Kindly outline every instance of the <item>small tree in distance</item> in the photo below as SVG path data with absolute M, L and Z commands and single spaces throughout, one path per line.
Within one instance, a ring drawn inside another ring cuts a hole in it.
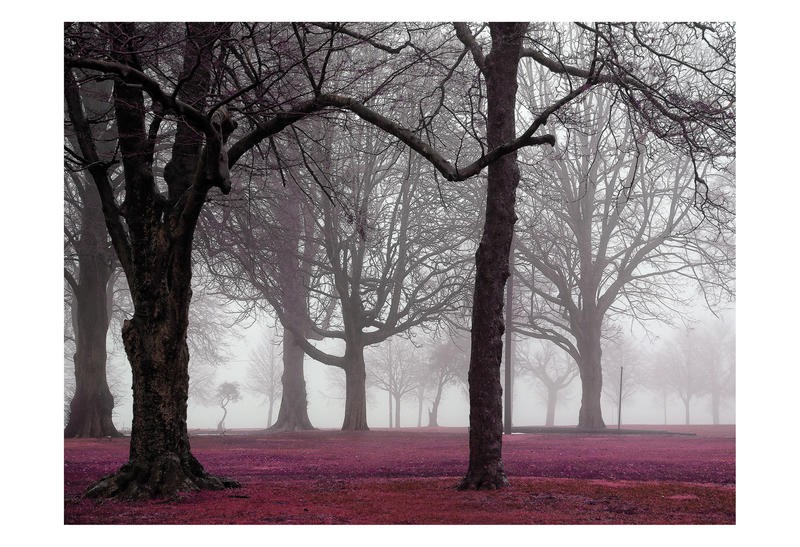
M 241 393 L 238 383 L 234 382 L 224 382 L 218 386 L 216 393 L 219 404 L 223 411 L 223 415 L 217 426 L 217 432 L 220 434 L 224 434 L 225 429 L 224 424 L 227 414 L 227 407 L 229 403 L 239 401 L 241 398 Z
M 558 351 L 556 345 L 549 342 L 542 342 L 541 349 L 532 354 L 527 344 L 518 344 L 517 349 L 518 366 L 521 375 L 526 376 L 534 380 L 547 399 L 547 407 L 545 421 L 545 426 L 554 426 L 555 412 L 560 392 L 569 387 L 578 374 L 578 369 L 566 353 Z
M 428 427 L 438 427 L 438 412 L 445 387 L 449 385 L 461 383 L 466 387 L 470 339 L 458 333 L 432 347 L 429 353 L 425 381 L 432 394 L 431 405 L 428 411 L 429 418 Z
M 400 428 L 400 416 L 401 402 L 404 397 L 417 389 L 420 379 L 420 375 L 415 369 L 417 365 L 413 357 L 413 347 L 411 342 L 404 339 L 395 337 L 388 340 L 379 346 L 370 350 L 368 372 L 373 378 L 374 385 L 388 393 L 390 398 L 390 428 L 391 426 L 391 400 L 394 400 L 394 427 Z
M 245 389 L 265 399 L 268 407 L 267 427 L 271 427 L 273 423 L 273 412 L 274 404 L 282 396 L 282 387 L 281 378 L 282 368 L 277 361 L 274 342 L 271 338 L 265 337 L 257 348 L 253 349 L 250 354 L 250 364 L 248 370 L 248 382 Z
M 603 357 L 602 365 L 604 377 L 608 379 L 603 385 L 603 396 L 613 405 L 613 413 L 618 423 L 620 419 L 619 414 L 620 405 L 633 396 L 636 391 L 643 385 L 642 374 L 642 364 L 643 358 L 632 339 L 621 334 L 616 339 L 610 340 L 603 344 Z M 620 385 L 620 371 L 622 367 L 622 385 Z

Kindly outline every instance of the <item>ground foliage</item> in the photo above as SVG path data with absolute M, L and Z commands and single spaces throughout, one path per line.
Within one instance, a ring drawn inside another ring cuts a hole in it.
M 243 484 L 239 489 L 186 493 L 167 500 L 129 502 L 87 499 L 81 495 L 96 477 L 114 471 L 128 454 L 128 439 L 65 439 L 64 523 L 147 524 L 536 524 L 654 524 L 735 524 L 735 432 L 733 426 L 669 427 L 669 431 L 692 432 L 696 435 L 520 434 L 504 437 L 504 463 L 512 486 L 493 492 L 460 492 L 455 489 L 468 451 L 466 430 L 447 428 L 360 432 L 318 431 L 266 434 L 262 432 L 229 433 L 224 436 L 192 436 L 192 450 L 210 473 L 224 473 Z

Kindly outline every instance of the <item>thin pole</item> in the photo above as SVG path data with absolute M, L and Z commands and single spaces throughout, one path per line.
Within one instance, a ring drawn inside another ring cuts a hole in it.
M 623 378 L 623 368 L 621 365 L 620 370 L 620 382 L 619 387 L 618 410 L 618 426 L 617 430 L 620 431 L 621 427 L 621 412 L 622 400 Z

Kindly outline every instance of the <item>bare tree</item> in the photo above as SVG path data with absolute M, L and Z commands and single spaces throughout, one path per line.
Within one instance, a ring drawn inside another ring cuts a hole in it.
M 210 273 L 215 292 L 224 296 L 240 309 L 240 320 L 250 317 L 256 312 L 274 313 L 275 308 L 282 310 L 277 315 L 281 322 L 290 321 L 296 330 L 311 338 L 320 339 L 309 328 L 309 287 L 318 245 L 314 237 L 314 208 L 306 196 L 313 191 L 314 180 L 303 180 L 284 149 L 290 145 L 276 138 L 271 141 L 274 155 L 280 159 L 268 164 L 270 175 L 262 178 L 250 178 L 246 184 L 234 190 L 222 204 L 221 211 L 207 210 L 201 219 L 200 255 Z M 307 410 L 307 395 L 303 370 L 305 353 L 296 341 L 292 330 L 284 328 L 282 338 L 282 396 L 277 418 L 272 430 L 293 431 L 313 429 Z
M 285 43 L 295 33 L 291 24 L 111 24 L 71 24 L 65 28 L 65 94 L 69 120 L 74 128 L 82 157 L 100 194 L 105 221 L 112 243 L 131 290 L 135 314 L 123 326 L 123 340 L 133 371 L 134 415 L 129 463 L 91 487 L 87 493 L 92 496 L 139 497 L 165 497 L 180 489 L 236 487 L 235 481 L 209 476 L 191 453 L 186 428 L 186 401 L 188 394 L 188 352 L 186 336 L 191 288 L 191 262 L 194 234 L 200 214 L 213 187 L 227 194 L 231 189 L 230 169 L 259 145 L 303 117 L 329 106 L 318 98 L 320 85 L 333 65 L 326 62 L 318 68 L 319 80 L 300 86 L 292 74 L 313 74 L 301 48 L 273 48 L 276 42 Z M 113 158 L 101 156 L 87 123 L 83 105 L 87 83 L 101 78 L 114 80 L 112 102 L 118 137 Z M 121 164 L 124 179 L 124 202 L 109 182 Z M 232 144 L 227 141 L 238 127 L 230 112 L 239 112 L 243 127 Z M 342 50 L 327 41 L 328 51 Z
M 735 393 L 735 331 L 733 318 L 724 316 L 719 320 L 707 325 L 698 342 L 701 346 L 699 352 L 703 359 L 702 364 L 705 392 L 709 397 L 710 406 L 712 417 L 712 423 L 716 425 L 720 423 L 720 412 L 723 402 L 734 397 Z
M 620 423 L 620 417 L 617 413 L 622 405 L 636 393 L 642 387 L 643 361 L 643 356 L 637 349 L 634 341 L 623 333 L 619 333 L 612 339 L 606 341 L 603 345 L 603 356 L 602 364 L 604 377 L 609 380 L 603 384 L 603 394 L 613 407 L 617 423 Z M 620 372 L 622 376 L 622 383 L 620 386 Z
M 268 407 L 267 428 L 273 426 L 273 412 L 274 404 L 282 394 L 281 369 L 276 356 L 276 345 L 272 337 L 265 336 L 257 347 L 250 352 L 250 364 L 248 368 L 248 378 L 247 389 L 253 393 L 263 397 Z
M 715 161 L 718 156 L 732 157 L 735 140 L 735 55 L 732 25 L 677 25 L 613 24 L 539 25 L 533 28 L 526 48 L 523 39 L 529 25 L 492 23 L 473 32 L 467 24 L 455 24 L 456 35 L 470 55 L 485 84 L 485 118 L 480 99 L 477 108 L 469 111 L 473 122 L 465 132 L 481 144 L 481 158 L 463 168 L 456 168 L 429 145 L 421 146 L 414 134 L 352 100 L 329 97 L 330 104 L 342 106 L 398 137 L 432 163 L 450 181 L 471 177 L 489 165 L 484 233 L 476 256 L 476 275 L 472 323 L 472 351 L 469 376 L 470 394 L 470 462 L 461 489 L 497 488 L 507 484 L 501 457 L 502 435 L 502 408 L 499 370 L 502 354 L 504 284 L 508 274 L 508 256 L 513 233 L 515 193 L 519 178 L 515 151 L 527 146 L 556 143 L 553 135 L 534 136 L 536 132 L 565 106 L 591 89 L 602 85 L 617 90 L 633 119 L 667 146 L 690 157 L 701 209 L 713 202 L 708 195 L 709 186 L 698 169 L 697 161 Z M 542 71 L 561 79 L 562 95 L 554 102 L 539 103 L 529 112 L 530 125 L 516 138 L 514 112 L 516 100 L 518 60 L 531 58 Z M 586 380 L 593 386 L 581 422 L 590 426 L 603 426 L 598 408 L 601 385 L 598 371 Z M 492 40 L 489 55 L 483 54 L 486 40 Z M 485 142 L 479 129 L 485 120 Z M 599 367 L 599 346 L 593 354 Z M 442 110 L 439 104 L 435 107 L 433 117 Z M 480 111 L 480 123 L 474 123 Z
M 365 357 L 368 374 L 373 375 L 373 384 L 388 393 L 390 398 L 394 400 L 394 428 L 400 428 L 401 404 L 402 399 L 417 389 L 419 381 L 419 375 L 416 370 L 421 363 L 413 357 L 415 348 L 411 341 L 403 338 L 393 337 L 370 349 Z
M 438 427 L 438 413 L 445 387 L 456 384 L 462 384 L 466 386 L 468 366 L 469 339 L 463 336 L 456 330 L 451 336 L 447 336 L 437 344 L 433 345 L 429 352 L 427 366 L 424 370 L 425 378 L 425 383 L 432 394 L 431 405 L 428 411 L 428 427 Z
M 329 145 L 319 150 L 323 157 L 314 157 L 304 148 L 299 149 L 306 156 L 307 176 L 325 182 L 317 187 L 336 188 L 336 202 L 322 200 L 317 226 L 318 251 L 301 269 L 314 269 L 314 280 L 309 292 L 314 296 L 311 331 L 320 337 L 342 340 L 345 344 L 343 356 L 324 352 L 303 337 L 300 342 L 306 353 L 321 363 L 343 369 L 347 383 L 343 429 L 367 429 L 365 348 L 415 327 L 438 322 L 462 305 L 469 273 L 468 260 L 472 229 L 458 229 L 461 216 L 449 214 L 441 204 L 421 162 L 390 142 L 382 132 L 367 124 L 350 123 L 346 137 L 328 140 Z
M 64 430 L 65 437 L 89 437 L 120 436 L 112 421 L 114 398 L 108 386 L 106 339 L 110 320 L 113 277 L 117 264 L 106 232 L 99 194 L 87 175 L 87 163 L 81 155 L 73 152 L 78 149 L 75 134 L 67 131 L 65 151 L 65 257 L 64 278 L 71 293 L 72 329 L 75 347 L 73 360 L 75 381 L 70 399 L 69 417 Z M 102 149 L 108 146 L 107 142 L 113 140 L 113 127 L 108 127 L 108 99 L 111 87 L 103 82 L 90 86 L 85 103 L 84 130 L 91 133 Z
M 678 350 L 686 366 L 678 365 L 677 370 L 673 370 L 668 383 L 685 403 L 684 395 L 690 392 L 697 397 L 708 396 L 712 420 L 715 425 L 720 423 L 720 411 L 724 400 L 734 396 L 735 384 L 735 332 L 732 318 L 724 316 L 693 323 L 687 330 L 684 336 L 676 337 Z M 691 367 L 691 376 L 684 368 Z M 687 385 L 691 379 L 691 391 Z
M 217 402 L 224 412 L 217 426 L 217 431 L 220 435 L 225 433 L 225 420 L 227 416 L 227 408 L 230 403 L 239 401 L 241 398 L 241 392 L 237 382 L 224 382 L 218 386 L 215 393 Z
M 517 352 L 519 367 L 519 375 L 532 378 L 546 397 L 546 405 L 545 426 L 553 426 L 555 421 L 555 413 L 560 393 L 571 385 L 573 381 L 578 375 L 578 369 L 567 355 L 560 351 L 553 343 L 543 342 L 540 349 L 534 353 L 531 353 L 529 344 L 517 344 Z
M 518 331 L 556 343 L 576 361 L 581 372 L 582 396 L 578 427 L 604 428 L 600 400 L 603 389 L 601 357 L 601 343 L 605 318 L 624 313 L 642 321 L 665 316 L 684 303 L 684 279 L 698 285 L 710 307 L 731 294 L 734 258 L 732 201 L 724 172 L 715 172 L 709 163 L 703 164 L 703 176 L 715 180 L 714 190 L 705 196 L 719 205 L 711 210 L 698 208 L 694 166 L 701 163 L 687 156 L 680 158 L 631 122 L 623 104 L 607 93 L 588 93 L 568 111 L 573 120 L 564 146 L 558 145 L 545 162 L 528 168 L 529 183 L 524 185 L 523 227 L 518 240 L 519 283 L 526 288 L 531 300 L 524 304 L 526 323 L 517 325 Z
M 229 170 L 261 143 L 312 113 L 343 108 L 396 137 L 426 159 L 447 181 L 462 181 L 478 174 L 489 165 L 485 228 L 477 254 L 470 373 L 470 464 L 462 488 L 494 488 L 507 484 L 501 458 L 501 390 L 498 376 L 502 350 L 504 282 L 508 274 L 508 252 L 515 219 L 514 202 L 519 175 L 514 154 L 523 147 L 555 143 L 555 135 L 535 135 L 559 109 L 595 86 L 618 88 L 634 116 L 671 147 L 685 145 L 693 162 L 712 156 L 721 148 L 732 146 L 734 120 L 732 27 L 723 25 L 574 25 L 574 39 L 562 41 L 562 26 L 537 25 L 526 39 L 527 24 L 492 24 L 473 30 L 466 25 L 454 25 L 455 36 L 442 25 L 401 25 L 355 26 L 334 24 L 200 25 L 139 24 L 71 25 L 65 33 L 66 92 L 70 120 L 78 129 L 81 152 L 98 187 L 111 240 L 131 287 L 136 312 L 125 328 L 125 344 L 134 372 L 135 413 L 129 465 L 89 490 L 91 495 L 162 496 L 186 487 L 217 488 L 234 484 L 208 476 L 190 452 L 185 430 L 186 342 L 193 234 L 211 188 L 230 191 Z M 96 154 L 80 105 L 82 84 L 98 76 L 115 79 L 113 99 L 125 184 L 125 205 L 115 199 L 107 175 L 114 164 Z M 515 136 L 516 71 L 520 57 L 532 58 L 542 69 L 562 79 L 563 94 L 554 102 L 529 114 L 524 133 Z M 438 80 L 422 102 L 420 123 L 408 127 L 387 117 L 399 103 L 405 84 L 412 90 L 421 73 Z M 175 127 L 169 162 L 153 151 L 162 125 Z M 363 405 L 357 400 L 345 421 L 348 428 L 367 428 Z M 449 140 L 436 137 L 446 113 L 465 138 Z M 447 52 L 447 64 L 421 54 L 412 42 L 418 39 L 424 46 Z M 478 159 L 464 166 L 446 159 L 439 148 L 443 146 L 458 158 L 474 152 Z M 351 375 L 352 392 L 363 392 L 361 365 Z M 454 81 L 469 83 L 469 92 L 444 93 Z M 475 79 L 462 78 L 467 57 L 477 68 Z M 152 361 L 167 373 L 156 376 L 148 373 Z M 249 129 L 237 133 L 231 112 Z M 175 409 L 168 421 L 155 408 Z M 702 176 L 695 166 L 695 179 L 704 197 Z M 164 401 L 150 398 L 157 393 L 168 393 Z M 673 58 L 676 52 L 695 64 Z M 460 41 L 462 48 L 443 47 Z M 356 230 L 364 225 L 354 216 Z M 97 36 L 107 37 L 108 48 Z
M 684 408 L 684 425 L 691 425 L 691 408 L 692 400 L 703 394 L 702 376 L 700 365 L 702 355 L 699 349 L 693 327 L 687 327 L 680 331 L 676 332 L 672 339 L 662 345 L 656 355 L 654 365 L 660 370 L 658 374 L 668 387 L 672 393 L 676 394 L 683 404 Z

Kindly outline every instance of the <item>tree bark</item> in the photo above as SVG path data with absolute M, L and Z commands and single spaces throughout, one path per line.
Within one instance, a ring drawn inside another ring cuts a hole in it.
M 365 431 L 369 430 L 367 423 L 366 400 L 366 371 L 362 346 L 348 347 L 348 363 L 345 369 L 346 380 L 345 413 L 342 427 L 342 431 Z
M 308 416 L 306 384 L 304 378 L 304 364 L 305 352 L 296 342 L 295 335 L 288 329 L 284 329 L 283 346 L 283 358 L 282 393 L 281 402 L 276 423 L 268 429 L 275 431 L 301 431 L 314 429 Z
M 181 289 L 155 299 L 139 303 L 132 319 L 125 321 L 122 334 L 125 347 L 133 371 L 133 418 L 129 460 L 120 470 L 102 479 L 87 490 L 86 495 L 91 497 L 150 498 L 171 496 L 180 491 L 204 489 L 220 489 L 239 485 L 234 481 L 209 475 L 191 453 L 186 423 L 188 392 L 188 369 L 189 353 L 186 341 L 191 270 L 187 269 Z M 147 316 L 137 310 L 149 307 L 153 312 Z
M 601 361 L 602 357 L 601 342 L 601 330 L 602 318 L 588 317 L 582 321 L 580 332 L 577 338 L 578 351 L 580 355 L 579 369 L 582 388 L 581 405 L 579 412 L 578 427 L 586 429 L 602 429 L 606 428 L 602 415 L 601 401 L 602 393 L 602 372 Z
M 504 376 L 505 387 L 504 406 L 504 434 L 511 434 L 512 430 L 513 414 L 513 387 L 512 389 L 513 377 L 513 278 L 514 269 L 513 260 L 514 254 L 513 247 L 509 252 L 509 274 L 506 286 L 506 324 L 508 328 L 506 332 L 505 343 L 506 344 L 505 351 Z M 512 246 L 513 244 L 513 233 L 512 235 Z
M 134 315 L 123 323 L 122 338 L 133 372 L 133 416 L 129 461 L 117 471 L 94 484 L 85 492 L 88 497 L 148 498 L 173 496 L 181 491 L 235 487 L 235 481 L 209 475 L 191 453 L 186 422 L 189 376 L 187 334 L 192 275 L 191 253 L 194 230 L 208 190 L 214 185 L 229 188 L 229 182 L 219 170 L 208 172 L 216 155 L 208 146 L 203 150 L 195 138 L 196 131 L 179 131 L 173 146 L 173 157 L 165 171 L 170 199 L 157 196 L 151 156 L 142 152 L 148 150 L 142 89 L 117 80 L 114 85 L 114 109 L 119 129 L 119 144 L 125 176 L 125 196 L 127 232 L 125 239 L 116 241 L 115 246 L 124 247 L 123 261 L 133 301 Z M 185 82 L 177 97 L 192 105 L 203 105 L 209 84 L 207 67 L 211 61 L 211 49 L 217 33 L 213 24 L 192 23 L 188 25 L 182 75 Z M 139 66 L 133 49 L 137 32 L 135 23 L 109 25 L 114 53 L 131 66 Z M 107 224 L 113 221 L 113 203 L 103 203 Z M 179 120 L 179 127 L 187 121 Z
M 509 274 L 509 255 L 515 220 L 515 194 L 519 179 L 516 152 L 512 152 L 491 163 L 488 168 L 488 186 L 484 230 L 476 255 L 476 277 L 473 301 L 470 362 L 468 376 L 470 401 L 469 464 L 466 475 L 459 485 L 459 489 L 494 489 L 508 485 L 501 454 L 502 444 L 502 388 L 500 380 L 500 366 L 502 358 L 504 325 L 503 311 L 505 282 Z M 485 74 L 487 93 L 487 142 L 490 150 L 515 139 L 515 109 L 518 61 L 527 24 L 491 23 L 492 48 L 485 60 Z
M 69 419 L 64 431 L 65 438 L 88 437 L 122 437 L 115 427 L 112 420 L 114 400 L 108 386 L 106 373 L 107 357 L 106 341 L 109 324 L 108 287 L 113 271 L 110 263 L 112 258 L 110 252 L 99 197 L 95 188 L 88 186 L 85 190 L 85 200 L 81 214 L 81 235 L 77 246 L 78 260 L 78 275 L 77 286 L 73 287 L 73 304 L 76 308 L 75 334 L 76 350 L 74 357 L 75 392 L 71 401 Z
M 283 229 L 281 235 L 276 235 L 278 242 L 277 274 L 285 320 L 289 321 L 308 335 L 308 311 L 306 299 L 308 276 L 304 269 L 303 263 L 308 264 L 310 256 L 302 260 L 298 255 L 303 232 L 301 201 L 305 198 L 294 184 L 285 189 L 285 196 L 279 203 L 276 213 L 276 217 Z M 296 335 L 284 324 L 282 389 L 281 404 L 276 422 L 270 429 L 274 431 L 294 431 L 313 430 L 307 408 L 307 393 L 304 375 L 304 363 L 305 353 L 297 341 Z M 308 253 L 310 245 L 306 239 L 304 252 Z

